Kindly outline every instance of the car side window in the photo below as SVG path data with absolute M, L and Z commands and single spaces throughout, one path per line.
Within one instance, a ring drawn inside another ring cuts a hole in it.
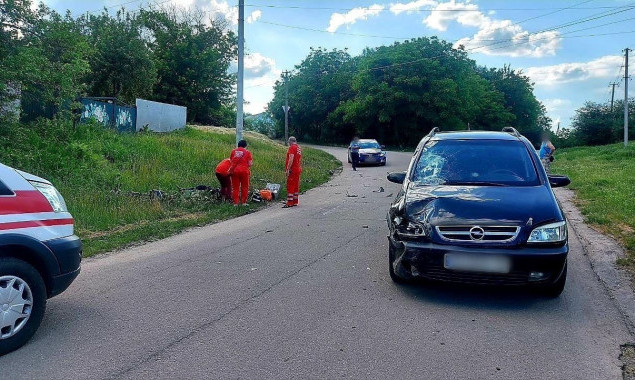
M 14 195 L 14 192 L 10 189 L 0 180 L 0 196 L 10 196 Z

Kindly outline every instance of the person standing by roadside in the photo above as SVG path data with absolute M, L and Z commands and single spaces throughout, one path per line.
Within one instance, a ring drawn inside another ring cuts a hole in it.
M 232 187 L 230 171 L 231 165 L 231 160 L 228 158 L 223 160 L 216 166 L 215 171 L 216 176 L 220 184 L 221 188 L 220 192 L 222 200 L 232 200 Z
M 359 138 L 355 136 L 349 146 L 351 159 L 352 169 L 357 172 L 357 167 L 359 163 L 359 149 L 360 151 Z
M 554 145 L 550 142 L 549 134 L 545 131 L 542 136 L 542 141 L 541 146 L 539 152 L 539 157 L 542 163 L 545 170 L 548 174 L 551 173 L 550 165 L 553 160 L 553 155 L 556 149 Z
M 230 170 L 232 186 L 232 195 L 235 207 L 239 204 L 246 206 L 249 192 L 250 169 L 253 164 L 252 153 L 246 149 L 248 143 L 244 140 L 240 140 L 238 143 L 238 147 L 233 150 L 230 155 L 231 165 Z
M 288 141 L 289 145 L 285 164 L 285 168 L 287 180 L 287 194 L 288 192 L 287 202 L 283 207 L 285 208 L 298 206 L 299 202 L 299 192 L 300 178 L 302 170 L 302 151 L 295 137 L 291 136 Z

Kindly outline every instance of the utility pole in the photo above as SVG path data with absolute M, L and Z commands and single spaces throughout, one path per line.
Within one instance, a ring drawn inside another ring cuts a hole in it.
M 625 84 L 624 107 L 624 146 L 626 147 L 628 144 L 628 120 L 629 114 L 628 93 L 628 86 L 629 80 L 628 69 L 628 65 L 629 51 L 632 49 L 627 48 L 623 51 L 625 51 Z
M 615 91 L 615 87 L 619 85 L 619 83 L 615 82 L 613 82 L 608 85 L 611 86 L 612 86 L 611 104 L 611 112 L 613 112 L 614 98 Z
M 244 78 L 244 0 L 239 0 L 238 30 L 238 66 L 237 89 L 237 97 L 236 104 L 237 108 L 236 129 L 236 144 L 243 139 L 243 104 L 244 100 L 243 96 L 244 84 L 243 80 Z
M 288 80 L 289 72 L 285 70 L 283 73 L 283 77 L 285 85 L 285 106 L 283 106 L 283 110 L 285 114 L 285 145 L 288 145 L 288 137 L 289 139 L 288 131 L 289 133 L 288 124 L 288 114 L 290 109 L 288 101 Z

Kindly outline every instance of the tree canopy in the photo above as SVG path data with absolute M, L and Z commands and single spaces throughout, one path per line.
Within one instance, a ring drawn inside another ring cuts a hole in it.
M 508 67 L 493 69 L 478 67 L 465 51 L 435 37 L 427 38 L 423 37 L 400 43 L 364 50 L 360 56 L 353 57 L 346 51 L 338 50 L 312 49 L 308 56 L 297 66 L 288 78 L 289 101 L 291 106 L 290 123 L 293 132 L 303 138 L 319 142 L 345 143 L 354 135 L 377 138 L 389 145 L 413 146 L 434 127 L 450 130 L 472 129 L 499 130 L 506 126 L 513 126 L 537 141 L 542 129 L 550 123 L 544 108 L 534 96 L 532 82 L 523 74 Z M 274 99 L 269 103 L 269 110 L 281 128 L 284 118 L 282 110 L 285 94 L 284 79 L 276 83 Z
M 228 126 L 234 121 L 232 96 L 235 79 L 229 72 L 230 65 L 236 56 L 236 37 L 224 20 L 205 17 L 205 13 L 196 9 L 186 10 L 175 7 L 150 7 L 134 13 L 122 9 L 112 14 L 105 10 L 97 14 L 86 14 L 74 19 L 70 13 L 61 15 L 42 4 L 34 10 L 31 0 L 5 0 L 0 6 L 0 106 L 16 96 L 15 88 L 21 90 L 22 118 L 28 120 L 42 116 L 50 117 L 57 113 L 70 110 L 75 99 L 81 96 L 115 97 L 126 103 L 132 103 L 139 97 L 188 107 L 188 121 Z

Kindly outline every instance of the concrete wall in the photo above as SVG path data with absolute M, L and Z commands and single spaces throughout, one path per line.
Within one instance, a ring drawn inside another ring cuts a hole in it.
M 137 114 L 136 123 L 136 130 L 139 131 L 147 125 L 149 130 L 157 132 L 169 132 L 178 129 L 184 128 L 186 124 L 186 120 L 187 108 L 185 107 L 139 99 L 136 99 Z

